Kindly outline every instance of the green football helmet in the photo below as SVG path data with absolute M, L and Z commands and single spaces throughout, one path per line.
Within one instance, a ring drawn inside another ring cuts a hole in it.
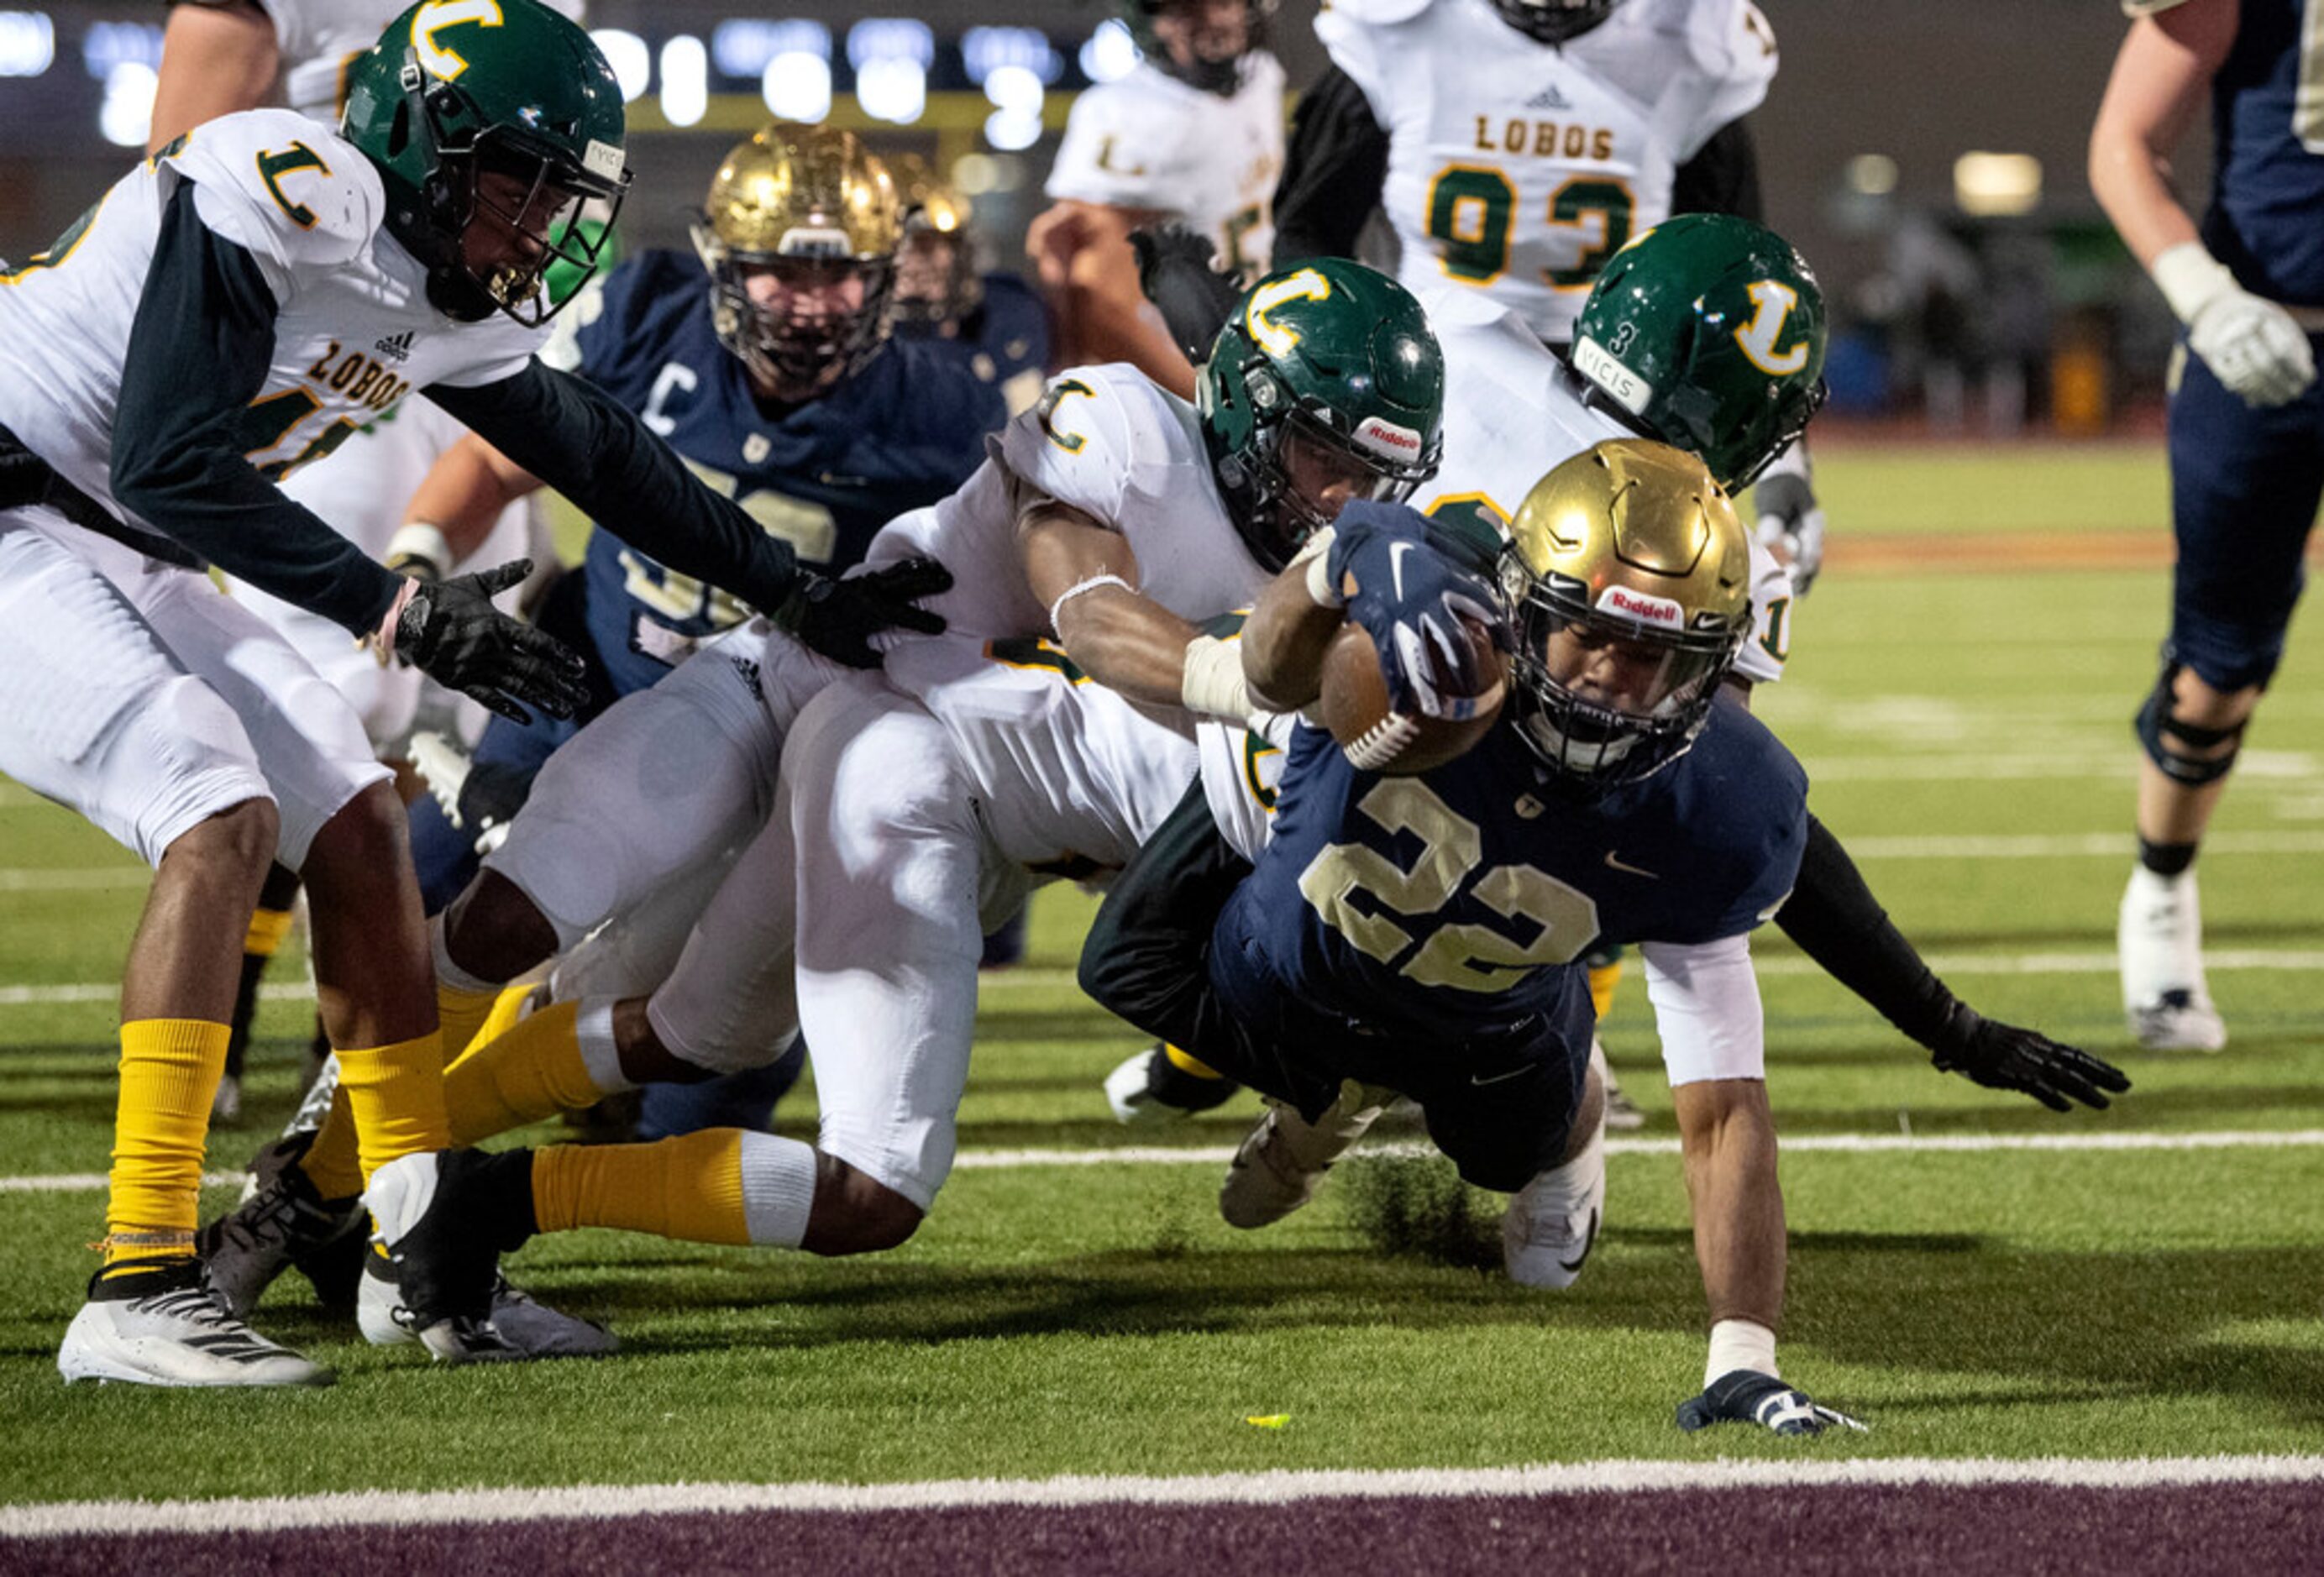
M 1350 484 L 1349 494 L 1385 501 L 1401 501 L 1435 473 L 1440 457 L 1444 377 L 1442 352 L 1417 301 L 1396 281 L 1349 260 L 1325 258 L 1269 274 L 1239 299 L 1197 378 L 1197 408 L 1213 471 L 1230 516 L 1259 565 L 1278 571 L 1337 511 L 1293 484 L 1296 468 L 1312 489 L 1320 479 Z
M 1642 433 L 1699 455 L 1722 486 L 1738 493 L 1801 434 L 1825 398 L 1826 321 L 1821 290 L 1805 259 L 1774 232 L 1732 215 L 1692 214 L 1669 218 L 1630 241 L 1600 272 L 1576 323 L 1570 361 L 1575 372 Z
M 474 322 L 498 309 L 531 327 L 545 321 L 595 272 L 631 178 L 623 152 L 625 120 L 622 93 L 607 61 L 580 27 L 535 0 L 422 0 L 391 23 L 375 45 L 349 66 L 342 134 L 374 164 L 388 195 L 388 230 L 429 270 L 430 300 L 450 317 Z M 532 260 L 479 271 L 466 260 L 463 238 L 481 214 L 517 235 Z M 543 275 L 560 263 L 576 274 L 560 299 L 543 288 Z M 583 202 L 595 202 L 603 228 L 569 223 Z
M 1229 97 L 1240 85 L 1243 60 L 1253 51 L 1265 48 L 1268 30 L 1278 0 L 1245 0 L 1245 29 L 1239 49 L 1205 53 L 1205 44 L 1198 39 L 1188 60 L 1180 61 L 1157 32 L 1156 21 L 1174 6 L 1197 10 L 1201 0 L 1189 6 L 1188 0 L 1116 0 L 1119 13 L 1146 61 L 1163 73 L 1204 92 Z

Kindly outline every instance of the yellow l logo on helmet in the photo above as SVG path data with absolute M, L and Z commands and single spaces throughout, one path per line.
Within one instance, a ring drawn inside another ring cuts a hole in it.
M 1329 280 L 1316 269 L 1305 268 L 1262 284 L 1253 290 L 1246 308 L 1246 330 L 1271 356 L 1286 356 L 1299 344 L 1301 336 L 1294 329 L 1271 323 L 1268 312 L 1295 300 L 1327 300 L 1332 290 Z
M 1785 351 L 1775 350 L 1790 315 L 1798 303 L 1798 293 L 1790 287 L 1771 280 L 1760 280 L 1747 288 L 1756 310 L 1749 321 L 1733 331 L 1738 344 L 1753 364 L 1771 375 L 1783 376 L 1796 374 L 1805 366 L 1811 348 L 1805 340 Z
M 458 53 L 436 44 L 434 35 L 441 29 L 466 23 L 494 28 L 503 24 L 503 12 L 496 0 L 429 0 L 414 13 L 410 32 L 411 42 L 420 62 L 429 73 L 445 80 L 454 80 L 468 68 L 469 62 Z

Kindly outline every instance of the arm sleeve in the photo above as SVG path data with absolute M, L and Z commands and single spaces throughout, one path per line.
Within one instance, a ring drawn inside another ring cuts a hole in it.
M 262 476 L 246 456 L 266 436 L 248 429 L 251 403 L 261 392 L 272 355 L 276 301 L 257 263 L 241 246 L 213 233 L 197 214 L 194 182 L 184 182 L 173 195 L 163 217 L 131 333 L 115 417 L 109 480 L 115 502 L 151 528 L 192 550 L 227 573 L 360 634 L 374 628 L 396 594 L 399 578 Z
M 1695 945 L 1641 944 L 1640 951 L 1670 1084 L 1765 1077 L 1764 1017 L 1746 935 Z
M 800 575 L 791 547 L 761 530 L 738 505 L 709 491 L 630 410 L 586 381 L 531 361 L 512 377 L 469 388 L 434 384 L 422 391 L 433 402 L 479 434 L 518 465 L 562 493 L 593 520 L 669 567 L 725 590 L 761 611 L 772 613 L 798 585 Z
M 1370 213 L 1379 206 L 1387 175 L 1390 140 L 1357 83 L 1335 62 L 1300 100 L 1293 116 L 1284 169 L 1272 200 L 1276 229 L 1272 263 L 1277 269 L 1300 259 L 1321 256 L 1353 256 L 1359 236 Z
M 1909 1038 L 1933 1051 L 1952 1011 L 1955 998 L 1888 918 L 1839 840 L 1812 814 L 1804 854 L 1793 894 L 1777 914 L 1776 924 L 1819 965 L 1875 1008 Z
M 1755 143 L 1746 118 L 1738 118 L 1715 132 L 1702 148 L 1676 170 L 1671 208 L 1674 214 L 1702 212 L 1732 214 L 1757 223 L 1764 223 L 1764 209 Z

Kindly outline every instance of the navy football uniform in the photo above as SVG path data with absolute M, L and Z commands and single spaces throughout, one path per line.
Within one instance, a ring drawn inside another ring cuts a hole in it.
M 2301 558 L 2324 492 L 2324 384 L 2273 409 L 2254 409 L 2224 387 L 2200 358 L 2181 352 L 2171 405 L 2170 456 L 2179 556 L 2167 660 L 2186 665 L 2213 687 L 2231 691 L 2266 682 L 2279 663 L 2289 618 L 2302 585 Z M 2246 290 L 2292 307 L 2324 308 L 2324 110 L 2301 102 L 2303 0 L 2243 0 L 2236 42 L 2213 80 L 2214 194 L 2200 226 L 2203 244 Z M 2324 341 L 2310 338 L 2324 361 Z
M 939 321 L 898 321 L 896 337 L 908 338 L 959 355 L 980 380 L 999 389 L 1011 414 L 1038 400 L 1050 351 L 1047 309 L 1030 287 L 1015 274 L 994 272 L 982 276 L 982 294 L 977 305 L 960 318 L 954 335 L 943 336 Z
M 1805 774 L 1784 746 L 1738 704 L 1721 702 L 1688 754 L 1642 781 L 1591 801 L 1563 795 L 1507 722 L 1465 755 L 1420 777 L 1386 778 L 1353 768 L 1324 730 L 1304 727 L 1294 736 L 1277 802 L 1273 839 L 1221 913 L 1210 952 L 1211 983 L 1225 1012 L 1245 1028 L 1243 1065 L 1223 1068 L 1314 1114 L 1330 1103 L 1345 1076 L 1397 1089 L 1421 1102 L 1436 1141 L 1474 1183 L 1512 1191 L 1557 1157 L 1586 1074 L 1592 1023 L 1583 955 L 1613 943 L 1700 944 L 1744 934 L 1769 917 L 1792 887 L 1806 837 Z

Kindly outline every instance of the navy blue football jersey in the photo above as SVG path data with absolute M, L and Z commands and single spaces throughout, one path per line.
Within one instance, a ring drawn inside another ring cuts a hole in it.
M 1691 752 L 1651 777 L 1593 802 L 1563 797 L 1506 719 L 1467 754 L 1419 777 L 1383 777 L 1351 767 L 1327 731 L 1304 726 L 1294 734 L 1277 797 L 1272 841 L 1222 914 L 1213 948 L 1213 979 L 1229 1002 L 1254 1011 L 1268 991 L 1287 991 L 1314 1008 L 1374 1028 L 1406 1027 L 1444 1040 L 1489 1033 L 1533 1012 L 1553 1012 L 1586 982 L 1567 965 L 1595 947 L 1643 941 L 1696 944 L 1747 932 L 1772 914 L 1795 880 L 1806 834 L 1806 775 L 1786 749 L 1739 705 L 1721 701 Z
M 1015 275 L 997 272 L 982 275 L 980 304 L 962 318 L 955 336 L 944 337 L 936 323 L 898 324 L 897 334 L 958 355 L 980 380 L 1001 390 L 1012 413 L 1039 398 L 1050 346 L 1047 309 L 1030 287 Z
M 860 561 L 874 534 L 895 515 L 931 504 L 955 490 L 983 460 L 983 439 L 1007 420 L 1000 394 L 959 360 L 924 345 L 890 342 L 857 374 L 822 397 L 795 408 L 761 408 L 740 362 L 720 345 L 712 324 L 707 276 L 697 259 L 672 252 L 647 252 L 612 272 L 596 300 L 576 303 L 577 371 L 632 409 L 711 486 L 733 498 L 770 532 L 789 541 L 803 563 L 834 574 Z M 589 540 L 585 567 L 590 639 L 621 694 L 651 685 L 700 638 L 740 621 L 744 611 L 732 597 L 665 567 L 621 540 L 622 521 L 604 521 Z
M 2214 180 L 2212 200 L 2200 228 L 2205 244 L 2246 289 L 2274 300 L 2324 306 L 2324 97 L 2309 89 L 2310 106 L 2301 103 L 2304 68 L 2324 75 L 2324 64 L 2303 68 L 2302 34 L 2308 0 L 2242 0 L 2237 33 L 2230 52 L 2213 80 Z

